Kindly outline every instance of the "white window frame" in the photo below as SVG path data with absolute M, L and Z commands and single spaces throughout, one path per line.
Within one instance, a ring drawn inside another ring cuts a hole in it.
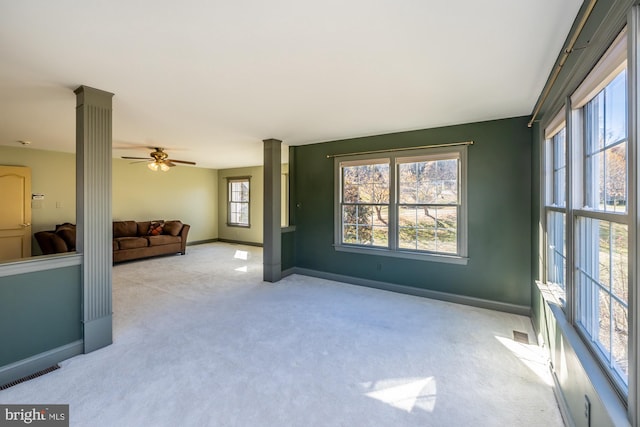
M 431 148 L 412 150 L 399 150 L 381 154 L 369 154 L 335 157 L 334 220 L 334 249 L 339 251 L 429 261 L 441 262 L 457 264 L 467 264 L 468 260 L 467 195 L 467 146 L 462 146 L 452 147 Z M 439 253 L 398 248 L 398 190 L 397 175 L 398 163 L 411 158 L 422 161 L 454 158 L 459 159 L 458 194 L 459 199 L 457 233 L 457 254 Z M 389 205 L 388 236 L 389 244 L 388 248 L 342 243 L 342 165 L 369 164 L 372 160 L 389 160 Z
M 227 226 L 233 227 L 237 227 L 250 228 L 251 208 L 251 187 L 250 176 L 245 176 L 241 177 L 227 177 Z M 231 189 L 233 183 L 241 183 L 246 182 L 248 186 L 248 201 L 240 201 L 232 200 L 232 187 Z M 232 211 L 231 206 L 233 203 L 246 204 L 247 206 L 247 222 L 232 222 Z

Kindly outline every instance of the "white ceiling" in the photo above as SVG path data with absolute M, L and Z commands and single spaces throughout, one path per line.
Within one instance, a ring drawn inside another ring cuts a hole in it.
M 262 164 L 262 139 L 277 138 L 290 146 L 347 138 L 530 114 L 580 6 L 580 0 L 469 0 L 447 1 L 421 0 L 268 0 L 184 0 L 180 2 L 165 0 L 91 1 L 82 0 L 0 1 L 0 145 L 16 145 L 18 140 L 31 140 L 31 148 L 73 152 L 75 147 L 75 88 L 82 84 L 113 92 L 113 146 L 144 145 L 168 147 L 172 157 L 198 162 L 199 167 L 224 168 Z M 147 155 L 149 149 L 114 151 L 114 155 Z

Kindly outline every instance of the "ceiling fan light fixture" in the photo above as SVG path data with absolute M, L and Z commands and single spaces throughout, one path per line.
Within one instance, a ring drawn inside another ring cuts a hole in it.
M 169 171 L 171 167 L 176 166 L 176 162 L 178 164 L 196 165 L 196 163 L 192 161 L 170 159 L 167 153 L 164 152 L 162 148 L 154 147 L 154 151 L 150 153 L 151 159 L 140 157 L 126 156 L 122 156 L 123 159 L 138 160 L 148 160 L 147 167 L 154 172 L 160 170 L 164 172 Z

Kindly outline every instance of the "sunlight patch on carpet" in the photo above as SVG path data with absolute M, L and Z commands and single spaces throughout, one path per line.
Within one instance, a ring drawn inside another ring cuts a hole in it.
M 365 396 L 378 400 L 398 409 L 408 412 L 412 412 L 416 408 L 429 412 L 433 412 L 436 401 L 436 381 L 434 377 L 426 377 L 428 378 L 417 379 L 413 378 L 409 379 L 395 379 L 379 381 L 372 383 L 363 383 L 362 385 L 367 388 L 375 388 L 376 390 L 365 393 Z
M 248 260 L 248 255 L 249 255 L 248 251 L 238 250 L 236 250 L 234 255 L 234 259 L 247 260 Z
M 505 337 L 495 336 L 496 339 L 508 349 L 526 366 L 534 373 L 545 383 L 551 386 L 553 385 L 553 381 L 550 375 L 547 360 L 544 356 L 542 349 L 533 344 L 524 344 Z

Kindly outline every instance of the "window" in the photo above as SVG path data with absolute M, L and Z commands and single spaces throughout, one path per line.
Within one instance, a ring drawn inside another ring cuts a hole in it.
M 551 125 L 546 133 L 545 151 L 546 165 L 545 181 L 546 195 L 545 207 L 546 223 L 546 279 L 547 283 L 555 285 L 555 292 L 563 307 L 566 301 L 566 177 L 567 170 L 566 164 L 566 131 L 563 117 L 564 111 L 561 111 L 554 121 L 560 123 Z
M 247 177 L 242 177 L 238 178 L 228 178 L 228 225 L 235 226 L 249 227 L 250 195 L 250 179 Z
M 389 211 L 389 159 L 375 159 L 362 162 L 346 162 L 341 165 L 342 189 L 341 198 L 342 236 L 341 243 L 348 244 L 366 245 L 376 247 L 389 247 L 388 231 Z
M 336 161 L 337 180 L 336 249 L 358 252 L 376 250 L 383 255 L 429 259 L 458 258 L 466 257 L 466 219 L 465 204 L 466 146 L 446 149 L 429 149 L 393 152 L 384 157 L 354 156 Z
M 399 248 L 404 249 L 429 251 L 435 253 L 458 254 L 457 242 L 458 214 L 460 207 L 460 203 L 458 195 L 459 175 L 459 160 L 457 156 L 446 155 L 441 158 L 436 157 L 410 158 L 398 159 L 398 171 L 399 193 L 398 201 L 399 243 Z
M 583 206 L 576 213 L 576 277 L 577 323 L 616 380 L 626 388 L 628 381 L 628 257 L 629 242 L 627 206 L 627 129 L 626 70 L 622 70 L 599 92 L 582 107 L 581 112 L 584 125 L 582 145 L 584 167 L 578 182 L 582 188 Z
M 620 393 L 629 396 L 629 291 L 632 284 L 629 275 L 636 237 L 630 235 L 632 220 L 628 208 L 636 203 L 629 189 L 629 156 L 626 51 L 626 37 L 624 31 L 572 95 L 570 115 L 566 113 L 566 108 L 554 117 L 545 128 L 543 157 L 544 167 L 544 180 L 543 215 L 545 227 L 545 281 L 556 289 L 569 319 Z

